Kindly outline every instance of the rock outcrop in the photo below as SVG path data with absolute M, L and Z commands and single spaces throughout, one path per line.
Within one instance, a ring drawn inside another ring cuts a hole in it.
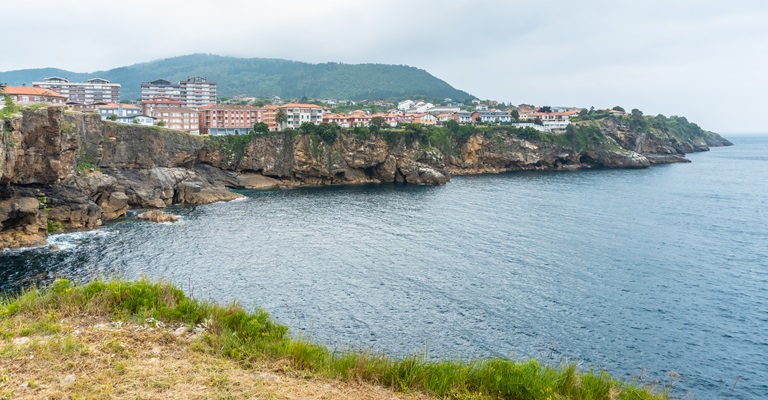
M 601 121 L 600 129 L 607 141 L 595 148 L 577 150 L 560 140 L 543 141 L 506 134 L 474 134 L 440 151 L 419 141 L 406 142 L 405 138 L 340 133 L 335 141 L 328 144 L 315 135 L 284 133 L 257 136 L 208 138 L 167 129 L 101 121 L 97 113 L 67 112 L 63 108 L 51 107 L 46 109 L 24 110 L 20 116 L 2 121 L 0 133 L 0 248 L 44 245 L 48 231 L 91 229 L 111 220 L 126 216 L 130 208 L 163 208 L 172 204 L 204 204 L 243 197 L 230 189 L 257 189 L 294 186 L 394 182 L 409 184 L 440 185 L 449 181 L 452 174 L 472 174 L 522 170 L 568 170 L 597 167 L 620 168 L 643 168 L 655 163 L 687 161 L 683 154 L 730 143 L 715 134 L 704 138 L 684 139 L 668 132 L 642 133 L 632 131 L 617 121 Z
M 178 222 L 178 216 L 173 214 L 165 213 L 159 210 L 151 210 L 137 215 L 136 218 L 153 222 L 157 223 L 174 222 Z

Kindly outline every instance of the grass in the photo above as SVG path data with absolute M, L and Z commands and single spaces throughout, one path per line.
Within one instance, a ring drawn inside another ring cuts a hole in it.
M 273 321 L 265 310 L 247 312 L 236 304 L 224 305 L 198 301 L 187 296 L 178 288 L 164 283 L 112 281 L 98 281 L 77 287 L 66 280 L 58 280 L 45 290 L 32 289 L 0 303 L 0 335 L 6 342 L 5 347 L 0 341 L 0 363 L 5 364 L 7 360 L 22 360 L 31 355 L 43 360 L 58 360 L 65 363 L 72 357 L 94 363 L 104 354 L 111 355 L 105 366 L 96 369 L 103 382 L 89 381 L 90 385 L 109 387 L 107 383 L 118 376 L 126 385 L 131 381 L 125 376 L 146 362 L 142 348 L 125 344 L 139 339 L 127 337 L 122 333 L 109 336 L 100 331 L 90 333 L 99 337 L 97 342 L 84 343 L 81 335 L 74 335 L 71 326 L 60 321 L 107 318 L 129 326 L 143 326 L 159 335 L 151 340 L 165 342 L 199 364 L 209 365 L 213 372 L 205 376 L 207 388 L 242 389 L 239 374 L 262 370 L 267 366 L 274 366 L 289 377 L 338 385 L 366 385 L 365 390 L 384 387 L 399 393 L 458 399 L 662 399 L 668 396 L 662 391 L 612 379 L 606 372 L 580 371 L 575 365 L 545 366 L 534 360 L 519 362 L 501 358 L 467 361 L 451 360 L 431 361 L 420 355 L 394 358 L 381 354 L 354 350 L 334 351 L 301 338 L 290 337 L 287 328 Z M 159 371 L 146 383 L 161 392 L 178 389 L 185 377 Z M 30 378 L 54 387 L 57 380 L 46 375 L 29 376 L 31 371 L 43 369 L 31 367 L 15 375 L 16 384 Z M 197 332 L 195 341 L 178 342 L 166 327 L 185 326 L 187 332 Z M 21 347 L 12 344 L 31 335 L 45 340 L 35 339 Z M 227 365 L 233 368 L 215 368 L 210 365 Z M 105 391 L 96 397 L 113 396 Z M 0 382 L 0 397 L 4 387 Z M 27 382 L 25 391 L 32 386 Z

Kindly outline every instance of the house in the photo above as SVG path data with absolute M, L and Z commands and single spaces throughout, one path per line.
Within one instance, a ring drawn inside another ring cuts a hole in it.
M 158 120 L 158 122 L 162 121 L 167 128 L 184 131 L 195 134 L 199 134 L 199 116 L 197 111 L 189 108 L 175 107 L 168 107 L 155 109 L 150 116 Z
M 112 83 L 106 79 L 96 78 L 89 79 L 85 82 L 71 82 L 64 78 L 54 76 L 46 78 L 41 82 L 33 82 L 34 87 L 51 90 L 67 97 L 67 102 L 71 102 L 79 104 L 88 105 L 99 103 L 119 103 L 120 99 L 120 91 L 121 85 Z
M 453 118 L 456 122 L 464 124 L 473 123 L 474 121 L 472 118 L 472 113 L 467 111 L 461 111 L 453 114 Z
M 579 114 L 575 109 L 570 111 L 562 112 L 551 112 L 547 113 L 541 112 L 535 112 L 531 113 L 527 112 L 525 114 L 520 113 L 520 122 L 530 122 L 534 121 L 538 118 L 542 123 L 543 126 L 549 131 L 564 131 L 570 123 L 570 117 Z
M 116 122 L 120 123 L 129 124 L 133 124 L 149 126 L 155 125 L 157 120 L 150 116 L 139 114 L 139 115 L 119 117 L 117 118 Z
M 415 106 L 415 102 L 409 99 L 410 100 L 405 100 L 398 103 L 397 108 L 397 109 L 402 111 L 405 112 L 409 110 Z
M 460 108 L 459 107 L 451 106 L 437 106 L 431 108 L 425 111 L 427 112 L 434 115 L 447 113 L 451 113 L 459 112 Z
M 240 135 L 248 134 L 255 124 L 262 122 L 262 110 L 252 106 L 242 105 L 222 105 L 211 104 L 200 108 L 199 113 L 199 126 L 201 134 L 214 136 L 223 135 Z
M 435 125 L 437 124 L 437 120 L 435 116 L 431 114 L 427 113 L 423 113 L 421 114 L 413 114 L 414 120 L 413 118 L 413 123 L 417 123 L 423 125 Z
M 111 115 L 116 115 L 116 117 L 128 117 L 137 116 L 141 114 L 141 109 L 140 107 L 128 104 L 114 103 L 107 104 L 98 106 L 97 105 L 97 109 L 100 115 L 102 120 L 109 119 Z
M 2 93 L 10 97 L 15 104 L 22 105 L 42 104 L 61 105 L 65 105 L 67 97 L 50 90 L 39 88 L 23 86 L 6 86 L 2 89 Z M 0 98 L 0 103 L 5 103 L 1 101 Z

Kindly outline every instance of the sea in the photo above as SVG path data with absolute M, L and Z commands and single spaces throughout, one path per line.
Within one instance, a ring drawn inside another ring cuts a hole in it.
M 95 231 L 54 235 L 48 239 L 59 251 L 42 248 L 0 252 L 0 289 L 8 294 L 41 277 L 62 277 L 82 282 L 103 277 L 170 281 L 198 299 L 267 310 L 275 320 L 290 327 L 292 333 L 341 350 L 352 348 L 379 351 L 396 356 L 419 354 L 431 359 L 509 358 L 519 360 L 535 358 L 547 364 L 576 363 L 583 370 L 605 370 L 616 378 L 668 387 L 675 398 L 716 399 L 768 399 L 768 135 L 726 135 L 736 145 L 688 155 L 692 163 L 657 166 L 641 170 L 594 169 L 569 172 L 520 172 L 473 176 L 455 176 L 445 186 L 407 186 L 387 184 L 250 191 L 239 201 L 168 209 L 182 217 L 178 223 L 155 224 L 136 220 L 136 211 Z

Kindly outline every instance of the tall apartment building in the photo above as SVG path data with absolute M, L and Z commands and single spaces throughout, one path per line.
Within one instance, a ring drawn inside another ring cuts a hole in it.
M 201 107 L 199 116 L 200 118 L 200 130 L 202 134 L 208 134 L 212 136 L 238 134 L 248 134 L 255 124 L 262 121 L 262 114 L 263 110 L 252 106 L 238 105 L 217 105 L 214 104 Z
M 179 82 L 181 99 L 184 103 L 185 108 L 199 109 L 205 105 L 216 104 L 216 82 L 210 82 L 204 77 L 197 76 L 193 77 L 190 77 L 186 80 Z
M 162 79 L 156 79 L 156 80 L 141 83 L 141 100 L 144 101 L 152 100 L 156 98 L 170 98 L 176 100 L 181 100 L 181 90 L 180 85 L 170 83 L 172 82 Z
M 120 103 L 120 84 L 114 84 L 107 80 L 99 78 L 94 78 L 90 79 L 85 82 L 70 82 L 67 79 L 58 77 L 45 78 L 43 82 L 33 82 L 34 87 L 51 90 L 67 97 L 67 103 L 76 103 L 84 105 L 90 105 L 96 103 Z

